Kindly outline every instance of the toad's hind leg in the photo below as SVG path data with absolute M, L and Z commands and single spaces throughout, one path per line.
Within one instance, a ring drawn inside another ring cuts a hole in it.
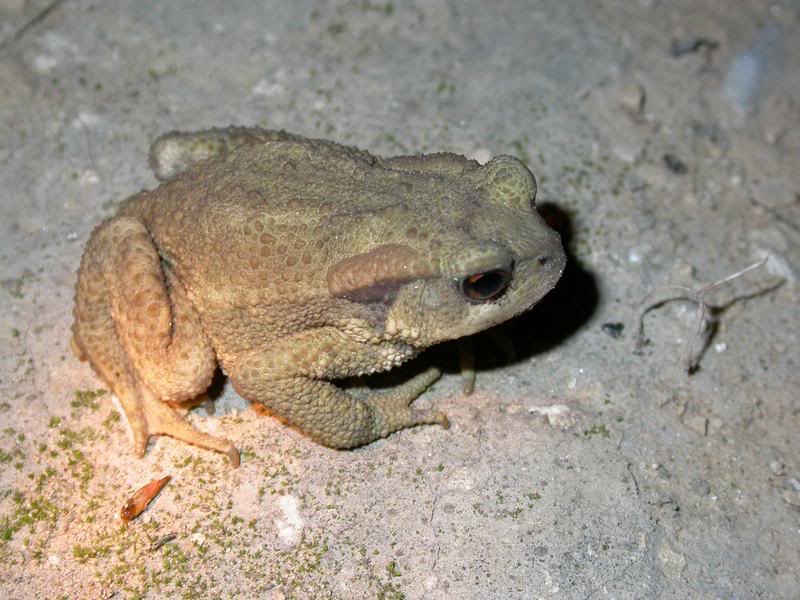
M 186 422 L 176 404 L 197 397 L 207 389 L 216 367 L 214 353 L 202 329 L 198 316 L 179 281 L 168 270 L 162 269 L 160 257 L 146 229 L 137 219 L 120 217 L 102 224 L 93 234 L 82 259 L 76 290 L 72 346 L 79 358 L 86 358 L 119 398 L 132 429 L 136 454 L 143 455 L 150 436 L 163 434 L 225 454 L 235 466 L 239 463 L 238 451 L 229 441 L 202 433 Z

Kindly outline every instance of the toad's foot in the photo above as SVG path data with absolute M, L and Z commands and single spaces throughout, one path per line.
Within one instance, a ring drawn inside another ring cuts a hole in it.
M 231 442 L 223 438 L 218 438 L 197 430 L 184 419 L 179 408 L 175 408 L 172 404 L 157 399 L 144 386 L 139 386 L 140 393 L 138 398 L 120 398 L 132 428 L 134 436 L 134 449 L 138 456 L 143 456 L 150 437 L 154 435 L 167 435 L 194 445 L 221 453 L 227 456 L 231 464 L 234 468 L 239 466 L 240 462 L 239 452 Z
M 422 410 L 414 409 L 409 405 L 434 382 L 441 376 L 441 371 L 436 368 L 430 368 L 403 384 L 387 392 L 376 395 L 367 400 L 367 404 L 372 408 L 378 421 L 378 433 L 382 437 L 401 429 L 423 424 L 438 424 L 445 428 L 449 428 L 449 420 L 443 412 L 434 410 Z

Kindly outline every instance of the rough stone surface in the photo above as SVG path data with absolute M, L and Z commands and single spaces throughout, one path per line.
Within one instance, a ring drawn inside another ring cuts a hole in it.
M 796 598 L 800 579 L 800 511 L 792 482 L 800 471 L 800 357 L 797 275 L 800 264 L 799 141 L 800 56 L 788 47 L 761 81 L 751 113 L 737 115 L 721 92 L 730 64 L 757 41 L 763 25 L 778 24 L 786 45 L 800 35 L 796 2 L 661 2 L 650 0 L 459 2 L 154 2 L 33 1 L 0 4 L 0 597 L 239 597 L 296 598 Z M 128 455 L 129 431 L 113 399 L 88 367 L 74 360 L 68 346 L 74 281 L 81 250 L 93 226 L 130 194 L 156 184 L 145 163 L 148 146 L 162 131 L 253 124 L 356 145 L 381 155 L 448 150 L 473 157 L 514 154 L 526 162 L 539 179 L 539 207 L 567 240 L 571 265 L 553 294 L 530 314 L 472 339 L 478 372 L 474 395 L 462 396 L 456 345 L 437 347 L 416 360 L 448 368 L 448 374 L 416 402 L 447 411 L 453 427 L 409 430 L 352 452 L 325 449 L 248 405 L 221 378 L 215 390 L 216 416 L 199 407 L 188 418 L 208 434 L 238 440 L 243 465 L 232 471 L 221 458 L 162 436 L 141 460 Z M 717 322 L 707 351 L 691 377 L 682 370 L 696 306 L 674 301 L 646 313 L 643 352 L 632 353 L 636 306 L 650 290 L 690 275 L 693 288 L 722 278 L 770 254 L 769 264 L 713 291 Z M 123 529 L 117 515 L 130 493 L 166 473 L 173 479 L 142 515 Z M 619 104 L 619 87 L 633 80 L 647 92 L 644 108 L 636 115 Z M 687 171 L 676 175 L 663 163 L 665 154 L 679 157 Z M 617 340 L 602 330 L 604 322 L 626 324 Z M 675 41 L 692 50 L 673 56 Z

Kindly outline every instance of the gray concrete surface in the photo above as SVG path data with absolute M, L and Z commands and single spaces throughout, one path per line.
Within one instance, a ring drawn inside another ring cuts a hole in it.
M 797 2 L 653 0 L 429 1 L 162 2 L 1 0 L 0 25 L 0 596 L 11 598 L 716 598 L 800 598 L 800 318 L 797 279 L 800 262 L 800 8 Z M 446 409 L 454 427 L 410 430 L 353 452 L 328 451 L 249 406 L 223 383 L 214 417 L 197 408 L 192 422 L 235 441 L 243 451 L 242 467 L 231 471 L 218 456 L 161 437 L 141 460 L 132 458 L 126 421 L 90 369 L 72 356 L 68 346 L 74 276 L 87 234 L 125 196 L 156 183 L 146 166 L 147 144 L 163 131 L 232 124 L 267 126 L 358 145 L 380 154 L 451 150 L 483 159 L 507 152 L 526 160 L 540 180 L 540 204 L 570 238 L 571 268 L 551 298 L 528 316 L 473 341 L 481 369 L 473 396 L 463 397 L 452 345 L 421 358 L 451 367 L 449 374 L 418 401 Z M 694 331 L 695 304 L 673 301 L 650 311 L 645 320 L 648 343 L 639 355 L 632 352 L 635 307 L 648 292 L 670 282 L 700 287 L 766 257 L 767 264 L 715 290 L 708 300 L 721 305 L 710 344 L 691 377 L 682 368 Z M 165 473 L 174 478 L 143 516 L 125 528 L 116 515 L 131 491 Z

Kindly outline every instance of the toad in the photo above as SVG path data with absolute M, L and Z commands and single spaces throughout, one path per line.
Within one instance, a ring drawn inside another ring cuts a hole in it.
M 389 390 L 359 400 L 333 382 L 338 379 L 389 370 L 438 342 L 467 336 L 507 320 L 533 306 L 557 283 L 566 263 L 559 237 L 535 212 L 536 181 L 525 165 L 511 156 L 500 156 L 483 165 L 452 152 L 383 158 L 355 148 L 277 131 L 233 127 L 190 133 L 168 133 L 151 147 L 150 162 L 162 185 L 124 200 L 115 215 L 94 228 L 83 255 L 76 284 L 72 346 L 79 359 L 87 360 L 120 401 L 133 432 L 135 452 L 143 456 L 150 436 L 163 434 L 227 455 L 235 466 L 240 456 L 232 442 L 198 431 L 184 419 L 187 403 L 205 393 L 219 365 L 242 397 L 262 405 L 321 444 L 342 449 L 364 445 L 404 428 L 425 424 L 449 424 L 442 411 L 415 409 L 411 403 L 439 377 L 439 371 L 432 368 Z

